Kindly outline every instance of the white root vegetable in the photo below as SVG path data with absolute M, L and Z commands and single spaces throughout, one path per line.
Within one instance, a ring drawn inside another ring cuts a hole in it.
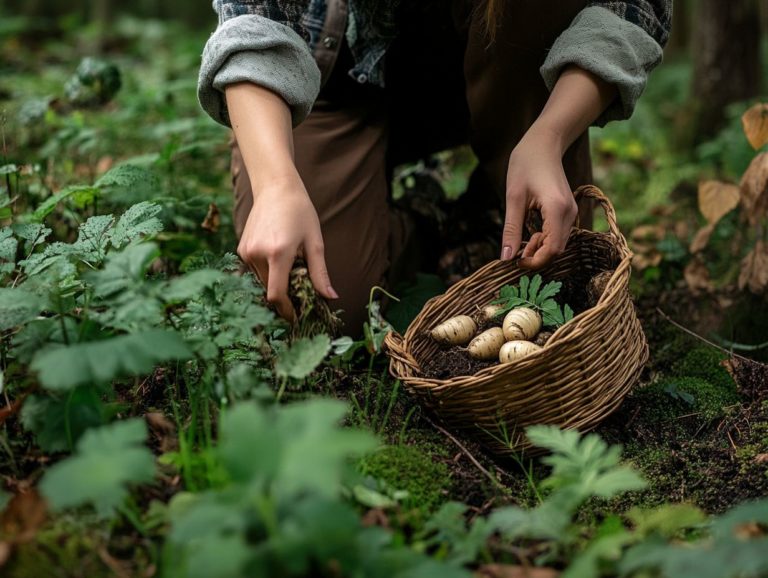
M 542 319 L 538 312 L 530 308 L 520 307 L 509 312 L 504 319 L 503 324 L 503 332 L 507 341 L 522 340 L 530 340 L 538 333 L 542 326 Z
M 499 359 L 500 363 L 510 363 L 521 359 L 542 349 L 541 347 L 531 342 L 522 340 L 515 340 L 507 342 L 503 345 L 499 353 Z
M 466 345 L 472 338 L 477 330 L 477 326 L 475 322 L 471 317 L 464 315 L 460 315 L 447 320 L 436 327 L 431 331 L 431 335 L 434 340 L 444 344 L 457 345 Z
M 501 349 L 505 342 L 505 339 L 501 327 L 494 327 L 483 332 L 476 336 L 469 344 L 467 348 L 469 355 L 475 359 L 482 360 L 491 360 L 497 358 Z
M 486 306 L 481 309 L 478 315 L 478 319 L 481 324 L 494 319 L 503 309 L 502 305 L 495 304 L 491 304 Z

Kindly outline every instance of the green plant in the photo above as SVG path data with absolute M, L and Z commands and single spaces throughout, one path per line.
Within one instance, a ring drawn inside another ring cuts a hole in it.
M 493 303 L 503 306 L 495 315 L 500 316 L 518 307 L 526 307 L 536 310 L 541 314 L 544 325 L 556 327 L 562 325 L 572 319 L 574 312 L 567 303 L 561 307 L 554 298 L 561 291 L 562 283 L 558 281 L 551 281 L 542 287 L 543 280 L 541 276 L 537 274 L 532 279 L 525 275 L 521 277 L 517 287 L 508 285 L 501 288 L 499 296 Z
M 242 403 L 223 416 L 220 441 L 216 456 L 228 474 L 230 482 L 226 487 L 196 495 L 180 494 L 174 498 L 170 509 L 172 527 L 165 555 L 166 575 L 191 577 L 224 576 L 284 576 L 375 576 L 430 577 L 437 571 L 442 576 L 469 577 L 463 570 L 441 565 L 408 548 L 395 547 L 389 534 L 379 528 L 363 528 L 354 509 L 341 498 L 342 481 L 351 480 L 347 458 L 372 449 L 375 442 L 370 435 L 336 426 L 346 410 L 341 403 L 328 400 L 313 400 L 279 408 L 263 408 L 253 403 Z

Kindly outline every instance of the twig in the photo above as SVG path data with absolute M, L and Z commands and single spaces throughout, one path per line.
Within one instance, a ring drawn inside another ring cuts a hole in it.
M 491 472 L 484 467 L 460 441 L 449 432 L 430 419 L 430 417 L 425 415 L 424 417 L 429 424 L 448 438 L 458 447 L 477 468 L 480 471 L 499 489 L 506 490 L 507 488 L 496 479 Z
M 656 309 L 657 313 L 663 317 L 667 321 L 674 326 L 691 336 L 714 348 L 727 354 L 732 357 L 738 358 L 744 361 L 752 362 L 753 360 L 730 351 L 700 335 L 677 322 L 667 315 L 664 311 L 657 307 Z

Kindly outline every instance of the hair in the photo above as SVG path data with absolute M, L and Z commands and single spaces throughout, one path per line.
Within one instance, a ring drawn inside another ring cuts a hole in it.
M 492 42 L 495 38 L 497 29 L 501 16 L 503 0 L 487 0 L 484 12 L 484 18 L 486 29 L 486 33 Z

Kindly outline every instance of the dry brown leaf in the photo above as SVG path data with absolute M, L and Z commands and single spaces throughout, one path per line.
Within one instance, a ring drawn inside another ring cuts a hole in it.
M 540 567 L 526 567 L 517 565 L 489 564 L 480 567 L 476 575 L 479 578 L 559 578 L 560 572 L 552 568 Z
M 12 552 L 12 548 L 9 543 L 4 541 L 0 541 L 0 569 L 7 563 L 10 558 Z
M 661 241 L 666 235 L 666 230 L 660 225 L 641 225 L 636 227 L 631 231 L 630 236 L 631 239 L 636 242 L 649 241 Z
M 109 156 L 104 156 L 99 159 L 96 166 L 96 173 L 101 175 L 105 173 L 111 169 L 114 165 L 114 161 L 113 157 Z
M 23 543 L 32 540 L 47 518 L 47 506 L 45 501 L 35 489 L 29 489 L 13 496 L 0 517 L 0 531 L 11 544 Z
M 660 252 L 657 251 L 649 254 L 634 254 L 632 260 L 632 265 L 636 270 L 641 271 L 650 267 L 657 267 L 661 262 L 663 257 Z
M 760 453 L 762 454 L 757 454 L 754 459 L 754 462 L 758 464 L 763 464 L 768 463 L 768 453 Z
M 217 233 L 220 227 L 221 219 L 220 211 L 215 203 L 210 203 L 207 214 L 201 225 L 202 228 L 213 233 Z
M 766 534 L 764 526 L 755 522 L 748 522 L 743 524 L 739 525 L 734 528 L 734 533 L 736 537 L 742 540 L 749 540 L 764 537 Z
M 662 255 L 658 251 L 650 254 L 634 254 L 632 260 L 632 265 L 637 271 L 642 271 L 650 267 L 656 267 L 662 262 Z
M 178 441 L 176 433 L 176 425 L 172 422 L 161 413 L 157 412 L 150 412 L 145 414 L 145 418 L 151 430 L 155 436 L 158 442 L 159 450 L 163 453 L 178 450 Z
M 711 281 L 709 272 L 703 260 L 699 258 L 695 258 L 687 265 L 684 271 L 684 278 L 690 290 L 694 293 L 707 292 L 714 288 Z
M 706 247 L 715 228 L 715 224 L 708 224 L 697 232 L 689 247 L 690 253 L 697 253 L 701 251 Z
M 763 153 L 755 157 L 744 174 L 740 183 L 741 201 L 744 212 L 750 224 L 754 226 L 761 222 L 768 214 L 768 153 Z
M 709 224 L 715 225 L 728 213 L 739 205 L 740 197 L 740 190 L 738 186 L 732 184 L 711 180 L 700 182 L 698 190 L 698 203 L 700 211 Z
M 687 239 L 690 234 L 690 226 L 688 222 L 683 220 L 679 220 L 674 222 L 672 226 L 674 235 L 679 239 Z
M 741 290 L 748 288 L 753 294 L 763 294 L 768 286 L 768 246 L 762 241 L 758 241 L 753 249 L 742 261 L 738 284 Z
M 746 111 L 742 117 L 742 123 L 745 134 L 752 147 L 756 150 L 761 148 L 768 143 L 768 103 L 756 104 Z

